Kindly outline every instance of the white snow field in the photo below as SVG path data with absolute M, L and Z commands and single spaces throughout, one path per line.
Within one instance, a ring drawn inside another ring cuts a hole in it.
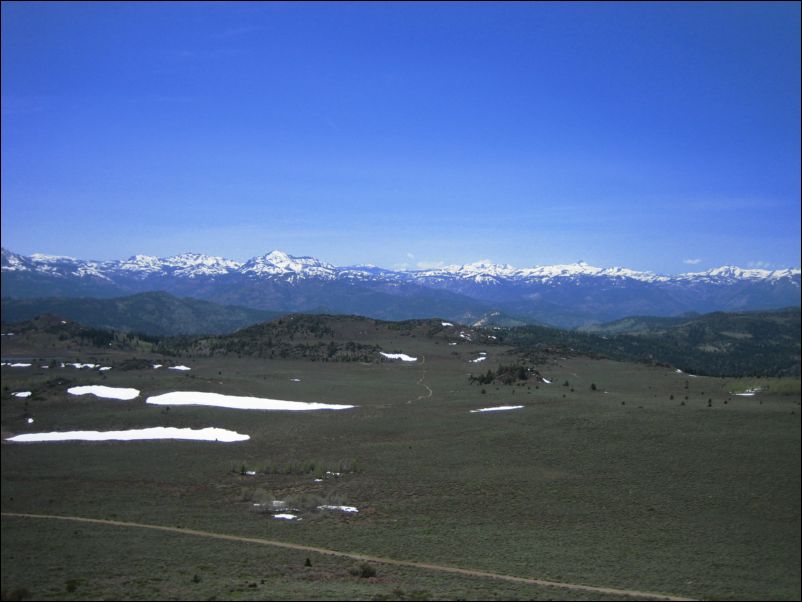
M 134 429 L 122 431 L 75 431 L 34 433 L 18 435 L 7 439 L 7 441 L 20 442 L 84 441 L 123 441 L 171 439 L 222 442 L 236 442 L 248 440 L 250 436 L 224 429 L 210 427 L 198 429 L 167 427 L 154 427 L 142 429 Z
M 264 398 L 226 395 L 217 393 L 182 391 L 177 391 L 147 398 L 146 403 L 160 405 L 195 405 L 212 406 L 233 409 L 283 411 L 343 410 L 357 407 L 352 405 L 343 405 L 312 402 L 305 402 L 278 400 Z
M 91 385 L 87 386 L 78 386 L 69 388 L 67 392 L 73 395 L 82 395 L 91 394 L 98 397 L 122 400 L 132 400 L 139 396 L 140 392 L 138 389 L 130 388 L 120 388 L 97 385 Z
M 380 352 L 380 354 L 386 358 L 391 359 L 399 359 L 406 362 L 412 362 L 417 361 L 417 357 L 412 357 L 408 355 L 403 353 L 391 354 Z
M 474 410 L 470 410 L 470 413 L 481 413 L 488 412 L 503 411 L 519 409 L 523 408 L 525 406 L 519 405 L 515 406 L 500 406 L 485 408 Z

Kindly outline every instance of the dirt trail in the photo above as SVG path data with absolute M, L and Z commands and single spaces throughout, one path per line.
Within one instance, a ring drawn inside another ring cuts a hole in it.
M 426 374 L 425 361 L 425 356 L 422 356 L 421 367 L 422 365 L 422 374 L 420 378 L 416 382 L 416 384 L 422 386 L 427 390 L 426 394 L 419 395 L 417 398 L 408 400 L 406 404 L 410 404 L 416 401 L 423 399 L 428 399 L 432 397 L 433 393 L 432 389 L 427 385 L 423 382 L 425 378 Z
M 652 600 L 691 601 L 695 599 L 659 593 L 557 582 L 533 578 L 519 577 L 477 570 L 418 562 L 379 557 L 272 540 L 239 536 L 175 527 L 72 516 L 48 515 L 2 512 L 2 517 L 57 520 L 133 528 L 148 529 L 172 533 L 229 541 L 258 544 L 352 559 L 362 561 L 476 577 L 492 579 L 510 582 L 574 590 Z

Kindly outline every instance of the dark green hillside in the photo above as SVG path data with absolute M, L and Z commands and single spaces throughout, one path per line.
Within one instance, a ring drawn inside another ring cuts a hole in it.
M 126 353 L 131 351 L 150 352 L 159 339 L 148 335 L 120 332 L 104 329 L 88 327 L 80 323 L 49 314 L 43 314 L 31 320 L 12 324 L 2 323 L 2 356 L 29 356 L 42 358 L 59 357 L 66 353 L 91 353 L 122 352 Z
M 504 331 L 500 338 L 506 343 L 518 346 L 522 352 L 531 355 L 551 351 L 567 354 L 576 353 L 621 360 L 668 364 L 693 373 L 720 376 L 800 376 L 800 308 L 789 308 L 776 311 L 729 313 L 718 312 L 706 315 L 675 318 L 638 317 L 621 320 L 595 328 L 593 333 L 560 330 L 534 326 L 522 327 Z
M 252 326 L 228 335 L 209 337 L 182 337 L 163 340 L 159 350 L 165 354 L 203 356 L 235 355 L 274 359 L 297 358 L 318 361 L 379 361 L 378 351 L 392 351 L 399 342 L 406 339 L 431 339 L 447 348 L 447 343 L 467 342 L 467 336 L 471 341 L 485 344 L 494 342 L 489 335 L 477 329 L 457 325 L 445 327 L 440 319 L 391 322 L 356 316 L 341 316 L 293 314 L 273 321 Z
M 235 306 L 226 306 L 190 298 L 179 298 L 163 292 L 152 292 L 110 299 L 86 298 L 73 298 L 19 299 L 3 298 L 2 303 L 2 322 L 18 322 L 31 319 L 41 314 L 55 314 L 91 327 L 157 335 L 202 334 L 222 334 L 232 332 L 242 327 L 272 319 L 278 316 L 279 312 L 253 309 Z

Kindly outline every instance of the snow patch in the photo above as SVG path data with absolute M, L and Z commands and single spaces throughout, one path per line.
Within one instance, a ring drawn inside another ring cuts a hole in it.
M 186 371 L 191 370 L 191 368 L 184 365 L 180 365 L 176 366 L 172 366 L 167 369 Z
M 119 388 L 97 385 L 90 385 L 88 386 L 80 386 L 68 388 L 67 392 L 73 395 L 82 395 L 91 394 L 98 397 L 122 400 L 132 400 L 139 396 L 140 391 L 133 388 Z
M 500 411 L 504 411 L 511 410 L 520 409 L 524 407 L 523 405 L 518 405 L 516 406 L 500 406 L 485 408 L 474 410 L 470 410 L 470 413 L 479 413 Z
M 441 325 L 444 327 L 453 327 L 454 325 L 453 323 L 447 322 L 441 322 Z
M 26 398 L 31 396 L 32 392 L 30 391 L 19 391 L 21 392 L 16 392 L 12 393 L 12 396 L 22 398 Z
M 104 366 L 99 368 L 99 371 L 107 371 L 112 369 L 112 368 L 108 366 Z
M 158 369 L 162 367 L 164 365 L 160 364 L 154 364 L 152 365 L 153 369 Z
M 7 365 L 10 367 L 29 367 L 32 365 L 29 363 L 8 363 Z
M 341 410 L 353 408 L 357 406 L 308 402 L 288 401 L 254 397 L 224 395 L 216 393 L 184 391 L 177 391 L 147 398 L 146 403 L 160 405 L 198 405 L 219 407 L 235 409 L 283 411 Z
M 357 507 L 349 506 L 324 505 L 323 505 L 318 507 L 318 509 L 323 510 L 335 510 L 344 512 L 349 513 L 358 513 Z
M 488 358 L 485 356 L 481 356 L 477 358 L 472 360 L 468 360 L 472 363 L 478 363 L 486 360 Z
M 35 433 L 19 435 L 7 439 L 8 441 L 21 442 L 76 441 L 103 441 L 118 440 L 123 441 L 172 439 L 223 442 L 235 442 L 249 440 L 250 436 L 224 429 L 210 427 L 198 429 L 167 427 L 154 427 L 142 429 L 135 429 L 120 431 L 78 431 Z
M 408 355 L 403 353 L 391 354 L 380 352 L 381 355 L 389 359 L 399 359 L 406 362 L 412 362 L 417 361 L 417 357 L 412 357 Z
M 273 515 L 274 520 L 275 519 L 290 520 L 302 520 L 297 515 L 286 513 L 280 513 L 282 514 L 277 514 Z

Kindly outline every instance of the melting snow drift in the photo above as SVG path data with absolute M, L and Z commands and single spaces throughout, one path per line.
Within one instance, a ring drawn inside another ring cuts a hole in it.
M 412 362 L 417 361 L 417 357 L 412 357 L 408 355 L 403 353 L 391 354 L 380 352 L 380 354 L 386 358 L 391 359 L 399 359 L 406 362 Z
M 254 397 L 235 396 L 204 392 L 179 391 L 150 397 L 145 401 L 150 404 L 163 405 L 199 405 L 220 407 L 233 409 L 295 411 L 326 410 L 340 410 L 353 408 L 356 406 L 308 402 L 288 401 Z
M 133 388 L 119 388 L 96 385 L 90 385 L 88 386 L 80 386 L 68 388 L 67 392 L 73 395 L 82 395 L 91 394 L 98 397 L 125 400 L 132 400 L 139 396 L 140 391 Z
M 24 434 L 9 438 L 8 441 L 21 442 L 76 441 L 101 441 L 118 440 L 123 441 L 168 439 L 225 442 L 235 442 L 247 440 L 251 437 L 229 430 L 210 427 L 202 429 L 198 429 L 167 427 L 152 427 L 154 428 L 136 429 L 121 431 L 78 431 L 39 433 Z
M 480 413 L 487 412 L 502 411 L 520 409 L 525 406 L 520 405 L 515 406 L 500 406 L 485 408 L 474 410 L 470 410 L 470 413 Z
M 318 507 L 318 509 L 325 510 L 336 510 L 349 513 L 358 513 L 357 507 L 349 506 L 324 505 L 323 505 Z

